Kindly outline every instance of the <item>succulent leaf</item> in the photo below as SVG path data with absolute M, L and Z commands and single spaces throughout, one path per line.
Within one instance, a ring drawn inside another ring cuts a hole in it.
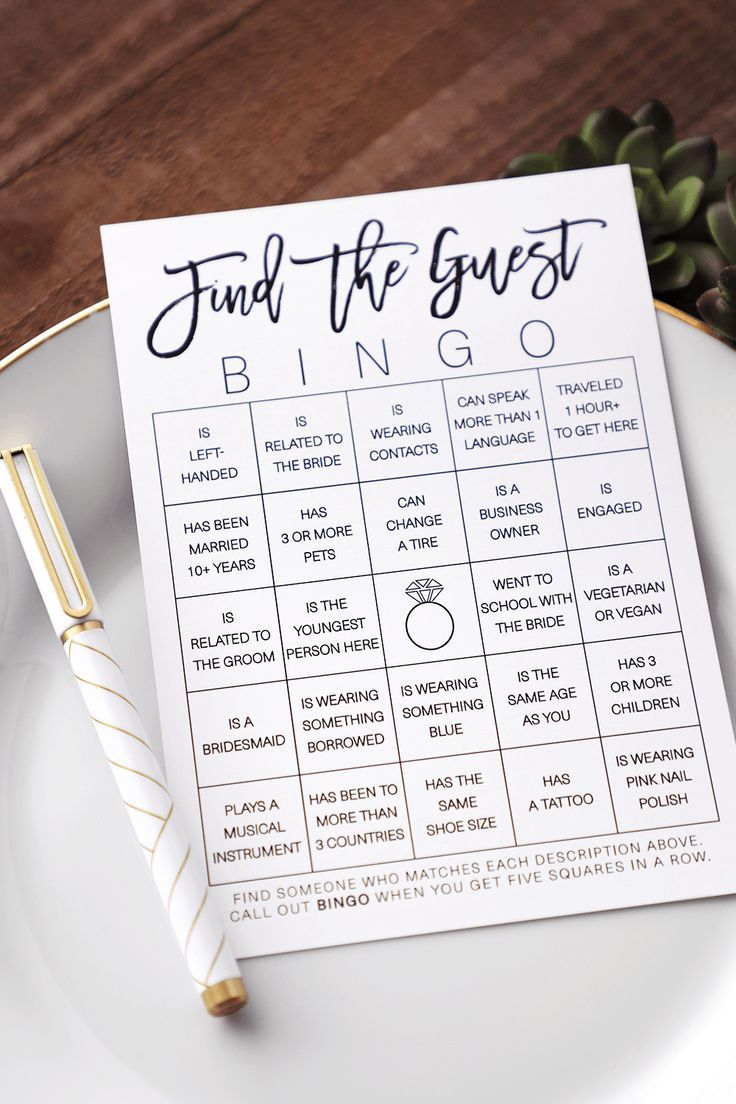
M 675 253 L 678 247 L 674 241 L 662 241 L 664 242 L 651 243 L 645 246 L 647 262 L 650 266 L 656 265 L 667 259 Z
M 503 179 L 528 175 L 536 175 L 555 171 L 554 157 L 547 153 L 526 153 L 512 159 L 502 174 Z
M 736 263 L 736 222 L 732 219 L 728 204 L 724 201 L 712 204 L 708 209 L 707 214 L 708 225 L 713 240 L 724 255 L 729 264 Z
M 666 106 L 659 100 L 646 101 L 632 116 L 638 127 L 651 126 L 655 127 L 659 139 L 661 153 L 674 143 L 675 131 L 675 126 L 673 118 Z
M 660 175 L 665 188 L 669 189 L 686 176 L 697 176 L 704 181 L 710 180 L 716 165 L 716 144 L 710 136 L 699 136 L 678 141 L 666 151 L 662 159 Z
M 731 176 L 726 180 L 725 193 L 726 201 L 732 220 L 736 225 L 736 176 Z
M 718 150 L 716 160 L 716 165 L 713 175 L 707 183 L 704 198 L 706 204 L 722 199 L 727 180 L 730 176 L 736 174 L 736 151 Z
M 554 163 L 556 171 L 567 171 L 592 167 L 596 164 L 592 151 L 585 141 L 575 134 L 561 139 L 554 154 Z
M 692 258 L 678 247 L 674 252 L 662 261 L 649 267 L 650 278 L 653 290 L 657 292 L 665 292 L 677 290 L 686 287 L 690 282 L 695 274 L 695 264 Z
M 639 127 L 629 132 L 620 143 L 615 156 L 616 164 L 627 163 L 633 167 L 647 168 L 655 171 L 659 169 L 661 161 L 661 153 L 658 135 L 655 127 L 650 125 Z
M 638 209 L 642 221 L 645 226 L 658 223 L 663 219 L 666 203 L 666 194 L 659 178 L 653 170 L 639 167 L 632 167 L 632 178 L 635 188 L 640 188 L 642 195 L 642 199 Z
M 672 233 L 685 227 L 693 217 L 697 209 L 703 194 L 705 185 L 701 179 L 695 176 L 682 178 L 666 195 L 659 229 L 659 233 Z
M 726 302 L 730 304 L 733 309 L 736 310 L 736 266 L 731 265 L 722 269 L 717 281 L 718 289 Z
M 598 165 L 612 164 L 618 147 L 624 138 L 635 126 L 634 121 L 618 108 L 609 107 L 592 112 L 585 120 L 581 128 L 580 136 L 590 147 Z
M 709 288 L 716 284 L 726 263 L 725 258 L 716 246 L 708 242 L 682 240 L 677 242 L 678 247 L 693 259 L 695 266 L 695 274 L 694 279 L 697 283 L 697 290 Z
M 715 287 L 703 293 L 697 300 L 697 308 L 703 320 L 729 339 L 736 341 L 736 308 L 724 298 L 719 289 Z

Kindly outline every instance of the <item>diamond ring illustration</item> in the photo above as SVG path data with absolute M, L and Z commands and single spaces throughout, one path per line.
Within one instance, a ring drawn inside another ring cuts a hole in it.
M 453 617 L 447 607 L 437 601 L 444 588 L 436 579 L 430 578 L 415 579 L 406 589 L 406 594 L 412 598 L 416 604 L 410 609 L 405 622 L 405 630 L 409 639 L 415 646 L 425 650 L 437 650 L 447 645 L 452 638 L 455 626 Z

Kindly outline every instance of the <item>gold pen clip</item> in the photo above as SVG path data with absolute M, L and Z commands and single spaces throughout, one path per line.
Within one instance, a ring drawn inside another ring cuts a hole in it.
M 64 613 L 73 618 L 87 617 L 93 607 L 93 599 L 78 559 L 68 536 L 39 460 L 32 445 L 27 444 L 12 449 L 0 451 L 0 456 L 5 463 L 15 490 L 20 500 L 40 553 Z M 59 550 L 76 589 L 79 601 L 78 605 L 67 593 L 39 524 L 16 464 L 15 456 L 24 455 L 48 521 L 58 544 Z

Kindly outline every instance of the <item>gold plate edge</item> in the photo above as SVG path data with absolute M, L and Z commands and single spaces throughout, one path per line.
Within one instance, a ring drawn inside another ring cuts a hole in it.
M 700 319 L 695 318 L 684 311 L 669 304 L 655 298 L 653 301 L 656 309 L 662 312 L 670 315 L 688 324 L 732 348 L 730 342 L 715 330 Z
M 0 360 L 0 373 L 4 370 L 30 352 L 65 330 L 93 315 L 101 311 L 109 308 L 109 299 L 103 299 L 66 318 L 20 346 L 15 350 Z
M 4 370 L 38 347 L 65 330 L 95 314 L 109 308 L 109 299 L 103 299 L 72 315 L 34 337 L 0 360 L 0 373 Z M 719 341 L 725 341 L 717 332 L 700 320 L 696 319 L 677 308 L 654 298 L 654 305 L 657 310 L 670 315 L 692 326 Z

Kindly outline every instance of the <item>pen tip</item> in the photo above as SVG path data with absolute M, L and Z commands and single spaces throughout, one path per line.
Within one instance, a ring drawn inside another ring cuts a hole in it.
M 221 1017 L 229 1015 L 237 1011 L 246 1005 L 248 997 L 242 979 L 238 977 L 221 981 L 206 988 L 202 993 L 202 998 L 208 1013 L 215 1017 Z

